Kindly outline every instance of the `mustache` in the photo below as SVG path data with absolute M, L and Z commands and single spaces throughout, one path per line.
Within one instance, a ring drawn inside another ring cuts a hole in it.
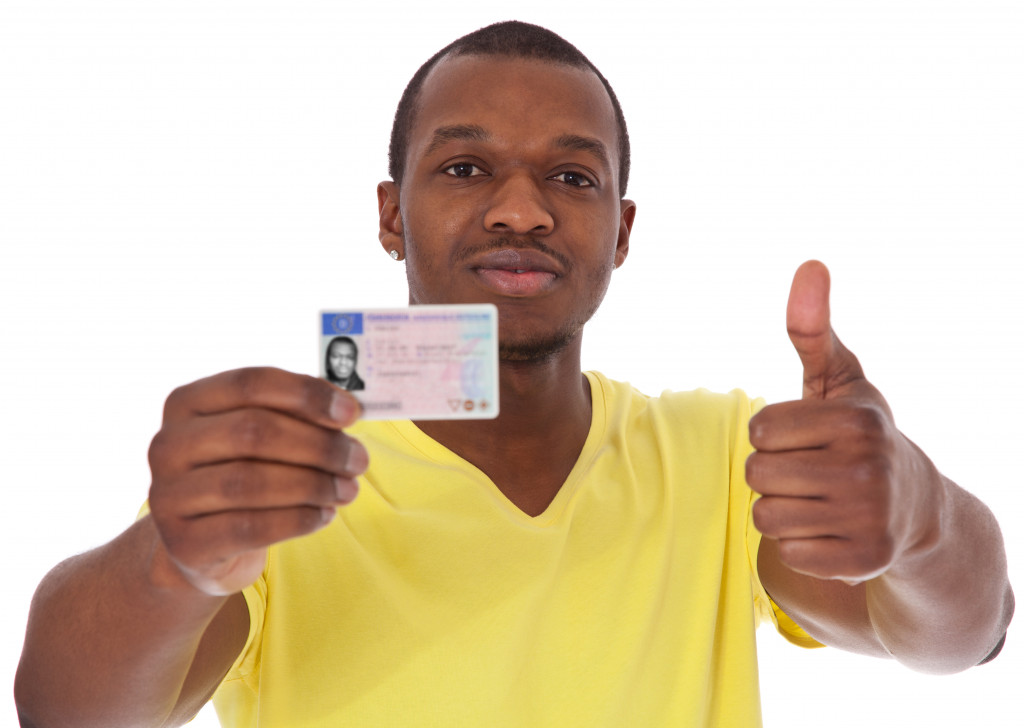
M 536 238 L 530 237 L 515 237 L 502 236 L 493 238 L 484 243 L 461 249 L 453 256 L 453 263 L 465 262 L 479 255 L 496 250 L 510 249 L 535 250 L 544 254 L 558 262 L 566 272 L 573 268 L 568 258 Z

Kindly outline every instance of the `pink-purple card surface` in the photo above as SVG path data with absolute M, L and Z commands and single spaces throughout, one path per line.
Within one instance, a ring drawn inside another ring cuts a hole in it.
M 457 305 L 426 305 L 392 309 L 354 309 L 320 312 L 320 376 L 351 392 L 363 406 L 363 419 L 489 419 L 498 415 L 498 361 L 497 308 L 490 304 L 461 304 Z

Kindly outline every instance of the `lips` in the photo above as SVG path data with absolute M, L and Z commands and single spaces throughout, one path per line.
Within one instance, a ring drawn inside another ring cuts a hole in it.
M 531 249 L 503 248 L 475 257 L 470 264 L 470 268 L 477 274 L 484 285 L 503 295 L 521 297 L 541 294 L 551 288 L 563 273 L 563 268 L 556 260 L 542 252 Z

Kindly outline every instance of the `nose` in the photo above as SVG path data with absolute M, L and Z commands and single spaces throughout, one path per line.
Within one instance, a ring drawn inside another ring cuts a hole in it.
M 554 219 L 540 186 L 543 182 L 538 183 L 528 172 L 522 171 L 511 175 L 500 184 L 494 187 L 494 193 L 484 217 L 484 227 L 490 232 L 502 232 L 523 235 L 529 234 L 542 235 L 550 233 L 554 226 Z

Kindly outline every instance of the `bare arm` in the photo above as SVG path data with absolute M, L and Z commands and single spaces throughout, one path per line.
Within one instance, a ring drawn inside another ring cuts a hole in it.
M 160 555 L 159 536 L 148 517 L 106 545 L 67 560 L 54 569 L 41 584 L 34 598 L 16 683 L 19 713 L 29 725 L 163 725 L 180 699 L 193 703 L 181 692 L 189 671 L 195 669 L 190 691 L 209 697 L 243 646 L 248 631 L 248 611 L 230 608 L 233 598 L 203 594 L 171 571 L 176 568 Z M 205 630 L 215 618 L 218 628 L 199 651 Z
M 766 407 L 750 421 L 751 442 L 757 450 L 747 461 L 747 482 L 763 496 L 754 506 L 754 523 L 765 537 L 758 560 L 759 574 L 767 591 L 785 611 L 820 641 L 859 652 L 893 657 L 919 671 L 942 673 L 960 671 L 983 661 L 1004 636 L 1014 607 L 1002 538 L 994 516 L 981 502 L 941 475 L 926 455 L 896 429 L 891 411 L 881 394 L 866 380 L 856 358 L 837 340 L 829 324 L 827 271 L 818 263 L 803 265 L 794 280 L 787 317 L 791 337 L 804 365 L 804 398 Z
M 1014 598 L 1008 580 L 1001 536 L 991 512 L 969 494 L 949 482 L 956 503 L 951 506 L 943 539 L 916 557 L 909 557 L 879 576 L 862 583 L 849 583 L 836 579 L 823 579 L 796 572 L 782 561 L 779 539 L 764 538 L 759 554 L 758 569 L 765 588 L 782 609 L 815 638 L 828 645 L 868 655 L 893 658 L 920 672 L 953 673 L 977 665 L 991 655 L 1004 637 L 1014 609 Z
M 34 599 L 15 688 L 19 714 L 26 725 L 125 726 L 178 726 L 193 716 L 214 691 L 243 646 L 248 632 L 248 613 L 239 591 L 257 579 L 264 566 L 267 545 L 313 532 L 329 522 L 336 506 L 349 502 L 356 494 L 355 476 L 366 468 L 367 458 L 363 447 L 340 431 L 357 417 L 358 406 L 350 395 L 323 381 L 278 370 L 252 369 L 220 374 L 179 389 L 168 398 L 163 425 L 149 452 L 154 481 L 150 493 L 151 513 L 109 544 L 63 562 L 44 579 Z

